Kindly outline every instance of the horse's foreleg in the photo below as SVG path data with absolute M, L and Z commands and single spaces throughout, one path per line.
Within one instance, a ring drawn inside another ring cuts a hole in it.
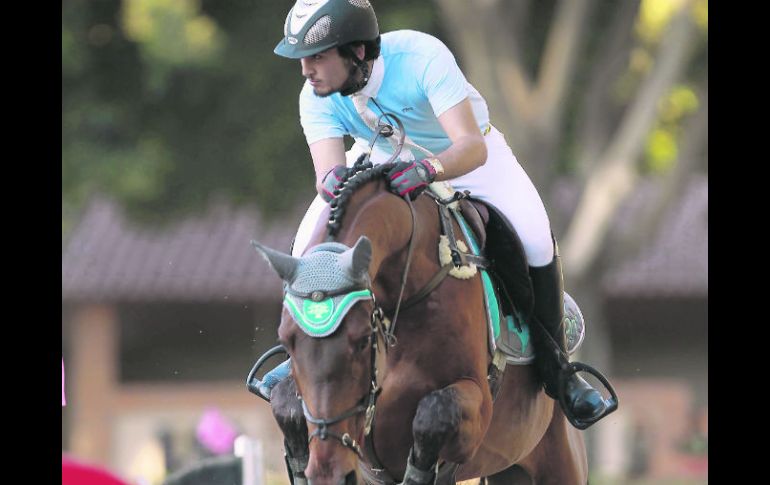
M 461 380 L 445 388 L 432 392 L 420 400 L 412 426 L 414 443 L 410 453 L 404 480 L 405 484 L 414 485 L 432 482 L 434 478 L 435 465 L 440 457 L 455 463 L 463 463 L 471 458 L 480 445 L 491 418 L 491 402 L 476 382 L 469 380 Z
M 271 405 L 273 414 L 284 435 L 284 446 L 286 454 L 286 463 L 289 470 L 291 480 L 294 485 L 304 485 L 308 482 L 304 474 L 309 458 L 308 435 L 307 425 L 302 409 L 301 402 L 298 397 L 293 377 L 289 376 L 277 385 L 273 390 L 271 396 Z

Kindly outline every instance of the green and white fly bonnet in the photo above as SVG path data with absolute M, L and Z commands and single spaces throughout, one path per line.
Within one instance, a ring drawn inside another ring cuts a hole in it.
M 252 243 L 284 281 L 284 298 L 283 303 L 303 331 L 310 336 L 319 338 L 329 336 L 337 330 L 348 311 L 359 301 L 373 299 L 368 272 L 372 251 L 371 242 L 363 235 L 352 248 L 337 242 L 325 242 L 311 248 L 308 253 L 298 258 L 273 250 L 253 241 Z

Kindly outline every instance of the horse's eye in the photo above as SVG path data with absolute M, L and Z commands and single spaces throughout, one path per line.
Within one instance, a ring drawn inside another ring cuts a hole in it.
M 368 348 L 369 347 L 371 335 L 359 339 L 356 343 L 356 347 L 355 348 L 357 352 L 362 352 Z

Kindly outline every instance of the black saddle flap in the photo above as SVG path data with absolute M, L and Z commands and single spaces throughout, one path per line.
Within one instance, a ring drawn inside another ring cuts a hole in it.
M 486 240 L 482 247 L 484 253 L 491 263 L 493 272 L 501 279 L 516 309 L 524 316 L 530 315 L 534 305 L 534 296 L 529 275 L 529 268 L 525 252 L 519 236 L 498 209 L 489 203 L 473 200 L 474 205 L 484 204 L 488 212 L 488 221 L 486 225 Z M 505 307 L 510 306 L 503 296 L 502 303 Z M 511 308 L 505 308 L 510 312 Z

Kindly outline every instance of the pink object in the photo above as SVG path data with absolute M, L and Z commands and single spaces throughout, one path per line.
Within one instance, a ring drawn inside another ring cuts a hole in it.
M 213 453 L 218 455 L 232 452 L 235 438 L 237 437 L 237 430 L 217 409 L 209 408 L 204 413 L 198 424 L 196 431 L 196 435 L 200 443 Z
M 107 470 L 93 465 L 80 462 L 63 454 L 62 459 L 62 485 L 129 485 L 128 483 Z
M 62 395 L 61 393 L 62 399 L 62 406 L 66 406 L 65 387 L 65 374 L 63 360 L 62 358 Z

